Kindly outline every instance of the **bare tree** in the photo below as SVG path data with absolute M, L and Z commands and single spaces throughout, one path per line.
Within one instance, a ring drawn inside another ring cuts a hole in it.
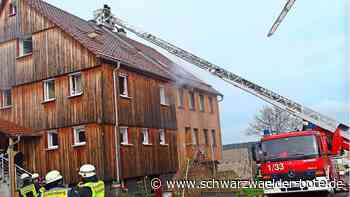
M 266 106 L 262 109 L 261 109 L 257 115 L 255 115 L 254 120 L 250 123 L 248 128 L 245 132 L 249 135 L 261 135 L 261 133 L 265 130 L 275 131 L 275 132 L 279 133 L 289 131 L 300 130 L 303 122 L 302 119 L 295 117 L 289 113 L 276 107 L 270 107 Z

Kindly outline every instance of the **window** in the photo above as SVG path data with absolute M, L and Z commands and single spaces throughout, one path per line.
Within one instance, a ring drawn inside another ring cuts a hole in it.
M 200 101 L 200 111 L 204 112 L 205 110 L 205 105 L 204 96 L 203 95 L 199 95 Z
M 189 92 L 189 109 L 194 110 L 195 108 L 195 99 L 194 92 Z
M 215 148 L 217 146 L 216 139 L 216 131 L 214 130 L 212 130 L 212 144 Z
M 198 129 L 194 128 L 196 129 L 193 129 L 192 134 L 192 144 L 194 145 L 198 145 L 199 144 L 198 141 Z
M 206 129 L 203 130 L 204 135 L 205 145 L 208 145 L 209 144 L 208 135 L 208 130 Z
M 12 16 L 16 15 L 17 11 L 17 7 L 15 3 L 10 3 L 9 8 L 9 16 Z M 0 2 L 1 4 L 1 0 Z
M 128 76 L 124 74 L 120 74 L 118 78 L 119 84 L 119 92 L 120 96 L 124 97 L 128 97 Z
M 18 44 L 19 48 L 18 53 L 19 51 L 18 56 L 20 57 L 31 54 L 33 50 L 33 48 L 32 37 L 27 37 L 29 38 L 20 39 Z
M 12 98 L 11 89 L 7 89 L 9 90 L 3 90 L 2 92 L 1 99 L 1 103 L 0 107 L 8 107 L 12 106 Z
M 73 129 L 74 133 L 74 145 L 85 145 L 86 143 L 85 127 L 76 127 Z
M 149 130 L 147 128 L 143 128 L 142 131 L 142 144 L 146 144 L 144 145 L 150 144 L 149 137 Z
M 169 105 L 168 99 L 166 95 L 165 87 L 164 86 L 160 86 L 160 103 L 163 105 Z
M 50 101 L 55 99 L 55 81 L 53 80 L 46 80 L 48 81 L 44 81 L 44 101 Z
M 213 113 L 214 112 L 213 105 L 213 98 L 211 97 L 209 97 L 209 107 L 210 113 Z
M 122 127 L 119 129 L 120 133 L 120 143 L 125 145 L 129 143 L 128 136 L 128 128 L 126 127 Z
M 180 88 L 178 90 L 178 105 L 179 107 L 183 107 L 184 105 L 183 90 L 184 89 Z
M 57 149 L 59 144 L 58 135 L 57 131 L 55 130 L 51 131 L 49 131 L 47 135 L 48 145 L 48 149 Z
M 82 95 L 83 91 L 82 84 L 82 77 L 81 73 L 74 73 L 76 74 L 71 74 L 69 78 L 70 80 L 70 96 L 77 96 Z
M 188 143 L 188 145 L 192 143 L 192 135 L 191 128 L 190 127 L 186 127 L 185 129 L 186 143 L 187 145 Z
M 165 130 L 164 129 L 160 129 L 159 132 L 159 137 L 160 143 L 161 145 L 165 145 L 166 143 L 166 139 Z

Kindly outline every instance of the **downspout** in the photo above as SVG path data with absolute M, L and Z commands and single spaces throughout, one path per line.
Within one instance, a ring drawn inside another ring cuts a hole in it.
M 113 69 L 113 82 L 114 100 L 115 118 L 115 135 L 116 153 L 116 163 L 117 177 L 117 181 L 119 185 L 121 183 L 120 176 L 120 144 L 118 126 L 119 128 L 118 119 L 118 100 L 117 102 L 118 97 L 117 84 L 116 86 L 117 80 L 117 71 L 118 71 L 120 67 L 120 63 L 118 60 L 117 67 Z

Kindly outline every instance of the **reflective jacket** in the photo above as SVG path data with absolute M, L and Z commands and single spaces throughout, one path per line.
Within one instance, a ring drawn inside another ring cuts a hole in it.
M 77 197 L 78 195 L 73 192 L 72 191 L 70 188 L 58 187 L 57 187 L 46 191 L 41 194 L 40 193 L 40 197 Z
M 30 184 L 30 185 L 25 186 L 20 189 L 20 192 L 21 196 L 26 197 L 32 196 L 35 197 L 37 196 L 37 192 L 35 188 L 34 184 Z
M 92 192 L 92 197 L 105 197 L 105 185 L 103 181 L 100 181 L 96 182 L 89 182 L 81 184 L 79 184 L 79 187 L 85 187 L 89 188 Z

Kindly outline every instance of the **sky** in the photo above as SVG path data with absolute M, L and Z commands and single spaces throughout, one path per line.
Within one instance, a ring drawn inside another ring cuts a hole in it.
M 350 101 L 349 35 L 349 10 L 350 4 L 348 0 L 310 0 L 298 1 L 274 36 L 270 38 L 266 37 L 268 31 L 284 5 L 286 1 L 276 0 L 261 1 L 255 0 L 223 0 L 219 1 L 187 0 L 166 1 L 162 0 L 92 0 L 86 1 L 56 0 L 47 0 L 47 2 L 85 19 L 92 19 L 94 10 L 102 7 L 105 2 L 112 7 L 112 11 L 115 15 L 133 25 L 138 27 L 193 53 L 249 80 L 313 109 L 345 123 L 350 123 Z M 224 94 L 224 100 L 220 104 L 220 113 L 223 144 L 237 143 L 258 140 L 258 136 L 247 136 L 245 131 L 257 112 L 267 104 L 259 99 L 232 86 L 183 61 L 168 54 L 159 48 L 155 47 L 173 60 L 186 68 Z M 130 33 L 128 35 L 153 47 L 153 45 L 138 39 Z

